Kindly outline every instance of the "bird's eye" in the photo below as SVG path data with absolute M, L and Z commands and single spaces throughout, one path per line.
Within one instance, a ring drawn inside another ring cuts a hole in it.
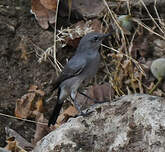
M 98 40 L 98 36 L 95 36 L 94 39 L 96 42 Z

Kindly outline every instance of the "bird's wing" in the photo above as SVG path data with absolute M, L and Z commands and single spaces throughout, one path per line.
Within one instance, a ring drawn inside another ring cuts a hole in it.
M 72 60 L 68 60 L 70 61 L 65 65 L 63 70 L 59 77 L 57 78 L 53 84 L 53 90 L 57 89 L 58 87 L 61 83 L 62 82 L 65 80 L 78 75 L 82 72 L 87 64 L 86 60 L 81 58 L 82 57 L 76 56 L 75 56 L 70 59 Z

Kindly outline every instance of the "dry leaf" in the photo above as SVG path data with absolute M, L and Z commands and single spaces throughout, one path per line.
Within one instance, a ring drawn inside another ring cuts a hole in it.
M 19 99 L 16 101 L 16 105 L 15 112 L 16 117 L 22 118 L 33 117 L 37 117 L 35 116 L 39 113 L 42 113 L 44 111 L 42 97 L 45 93 L 41 90 L 37 90 L 37 86 L 32 85 L 29 90 L 30 93 L 28 93 L 21 97 L 21 99 Z
M 85 22 L 86 21 L 81 21 L 73 25 L 75 26 L 72 27 L 74 30 L 70 32 L 68 36 L 67 38 L 66 36 L 65 41 L 65 43 L 68 45 L 74 47 L 72 48 L 77 48 L 77 47 L 82 36 L 88 33 L 93 31 L 98 32 L 102 32 L 104 29 L 100 27 L 102 27 L 101 23 L 102 25 L 101 21 L 100 21 L 97 19 L 92 19 L 94 20 L 90 20 Z M 71 37 L 69 37 L 70 36 L 71 34 Z M 102 31 L 100 30 L 102 29 Z
M 40 0 L 40 3 L 46 8 L 50 10 L 52 10 L 56 11 L 57 5 L 57 0 Z
M 85 96 L 78 93 L 76 99 L 78 103 L 81 107 L 81 109 L 82 109 L 86 108 L 95 103 L 94 101 L 101 102 L 99 103 L 106 101 L 110 101 L 114 98 L 115 92 L 111 85 L 107 83 L 105 83 L 101 85 L 97 85 L 91 86 L 84 92 L 82 93 L 84 93 L 91 98 L 93 99 L 90 99 L 86 97 Z
M 73 106 L 69 106 L 65 111 L 64 109 L 64 112 L 60 114 L 57 120 L 58 125 L 59 124 L 62 124 L 68 120 L 70 118 L 68 117 L 73 117 L 77 115 L 78 113 L 77 109 Z
M 36 131 L 34 136 L 33 143 L 36 144 L 37 142 L 38 141 L 42 138 L 49 133 L 49 129 L 47 125 L 43 125 L 41 124 L 37 124 L 36 127 Z M 43 113 L 38 113 L 37 118 L 36 116 L 36 121 L 39 122 L 46 123 L 47 124 L 48 120 L 47 122 L 47 119 L 45 119 Z
M 13 137 L 14 137 L 17 142 L 18 142 L 19 146 L 20 146 L 25 149 L 28 148 L 28 149 L 31 148 L 32 150 L 33 145 L 30 143 L 19 134 L 14 130 L 8 127 L 5 127 L 5 131 L 8 137 Z M 8 138 L 10 139 L 12 138 Z
M 50 0 L 46 1 L 48 0 L 41 0 L 43 1 L 37 0 L 32 0 L 32 12 L 35 16 L 35 17 L 39 24 L 43 29 L 47 29 L 49 26 L 48 22 L 49 23 L 55 23 L 55 14 L 56 4 L 55 6 L 56 1 Z M 42 1 L 42 5 L 41 3 Z M 51 9 L 48 9 L 49 8 Z
M 14 137 L 9 137 L 11 138 L 8 138 L 6 142 L 7 142 L 7 144 L 5 148 L 5 149 L 9 150 L 13 152 L 28 152 L 26 151 L 22 148 L 19 146 L 18 145 L 18 144 Z
M 85 18 L 96 18 L 96 17 L 98 18 L 103 16 L 102 13 L 106 6 L 105 6 L 103 1 L 97 0 L 91 0 L 93 1 L 87 0 L 72 0 L 72 9 L 77 11 L 79 13 Z
M 35 95 L 35 93 L 28 93 L 26 94 L 16 101 L 15 116 L 21 118 L 26 118 L 31 115 L 31 111 L 32 103 L 34 99 Z
M 42 96 L 46 95 L 45 94 L 45 92 L 37 88 L 39 87 L 35 85 L 31 85 L 28 91 L 31 92 L 35 92 Z
M 59 116 L 57 120 L 57 122 L 53 127 L 52 125 L 50 129 L 53 130 L 58 129 L 56 128 L 60 127 L 60 125 L 61 125 L 66 122 L 67 122 L 67 120 L 71 117 L 73 117 L 77 115 L 78 113 L 77 109 L 73 106 L 70 106 L 62 112 Z
M 107 83 L 105 83 L 101 85 L 95 85 L 90 87 L 87 92 L 88 96 L 89 96 L 97 101 L 103 102 L 104 101 L 108 100 L 110 101 L 114 96 L 114 89 Z
M 45 111 L 43 110 L 44 108 L 43 107 L 43 103 L 42 99 L 39 99 L 36 103 L 36 111 L 41 112 Z

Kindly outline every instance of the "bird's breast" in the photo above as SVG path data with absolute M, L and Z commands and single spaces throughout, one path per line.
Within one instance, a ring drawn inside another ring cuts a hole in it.
M 87 65 L 83 73 L 84 73 L 85 77 L 85 79 L 88 78 L 90 78 L 94 76 L 98 70 L 100 61 L 100 57 L 99 52 L 98 54 L 94 54 L 90 56 L 88 56 L 87 63 Z

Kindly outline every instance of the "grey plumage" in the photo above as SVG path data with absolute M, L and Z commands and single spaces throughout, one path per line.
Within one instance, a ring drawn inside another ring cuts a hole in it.
M 88 34 L 82 38 L 76 51 L 75 54 L 64 67 L 63 71 L 60 75 L 55 81 L 53 90 L 57 89 L 58 87 L 58 95 L 57 102 L 55 106 L 52 114 L 49 120 L 48 127 L 52 124 L 54 125 L 55 124 L 61 109 L 64 100 L 69 96 L 71 96 L 71 97 L 74 102 L 76 107 L 78 108 L 76 102 L 75 98 L 77 93 L 77 91 L 83 81 L 92 77 L 95 75 L 98 69 L 100 60 L 100 55 L 98 51 L 102 42 L 102 40 L 106 37 L 110 35 L 111 34 L 102 34 L 94 32 Z

